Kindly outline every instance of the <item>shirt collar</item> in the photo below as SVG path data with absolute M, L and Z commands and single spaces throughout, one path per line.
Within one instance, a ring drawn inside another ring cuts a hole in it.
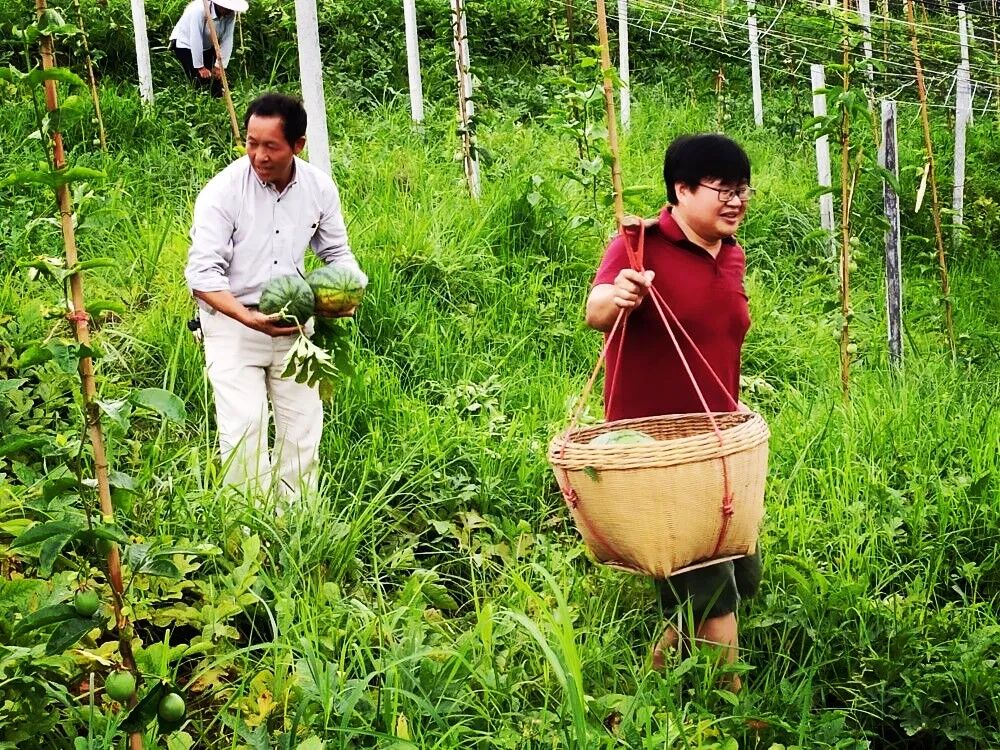
M 670 242 L 683 248 L 702 253 L 707 252 L 705 249 L 688 239 L 672 214 L 672 206 L 668 205 L 662 209 L 658 222 L 659 227 L 664 235 Z M 736 245 L 735 239 L 731 236 L 722 239 L 722 247 Z
M 297 183 L 300 172 L 298 168 L 298 157 L 293 157 L 292 172 L 292 176 L 284 191 L 279 195 L 284 195 L 291 187 Z M 269 183 L 262 180 L 253 168 L 249 161 L 249 157 L 247 155 L 247 165 L 253 179 L 263 188 L 269 190 L 274 190 L 273 186 Z

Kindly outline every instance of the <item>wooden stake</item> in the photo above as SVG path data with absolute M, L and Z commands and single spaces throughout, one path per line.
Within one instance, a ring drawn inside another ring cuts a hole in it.
M 910 31 L 911 45 L 913 53 L 925 148 L 928 164 L 932 201 L 932 212 L 945 315 L 946 332 L 950 349 L 954 357 L 955 351 L 955 341 L 950 294 L 949 278 L 941 225 L 940 206 L 938 195 L 933 150 L 929 120 L 927 97 L 919 49 L 914 11 L 913 0 L 906 0 L 906 13 Z
M 611 170 L 612 178 L 614 210 L 617 223 L 620 227 L 624 219 L 624 212 L 622 180 L 612 78 L 613 72 L 610 58 L 605 0 L 597 0 L 597 9 L 598 31 L 602 72 L 608 142 L 612 160 Z
M 478 200 L 481 192 L 479 166 L 474 131 L 474 116 L 473 87 L 470 66 L 464 0 L 452 0 L 452 13 L 453 41 L 456 63 L 456 72 L 459 94 L 459 116 L 462 128 L 462 143 L 463 159 L 468 188 L 473 199 Z
M 96 82 L 87 34 L 84 25 L 84 20 L 79 0 L 72 0 L 77 16 L 77 24 L 80 30 L 85 56 L 85 60 L 88 76 L 88 82 L 97 120 L 100 147 L 102 152 L 107 152 L 107 145 L 106 134 Z
M 902 301 L 900 212 L 899 197 L 888 180 L 883 180 L 884 213 L 888 225 L 885 234 L 886 306 L 889 360 L 892 365 L 902 367 L 903 360 L 902 337 Z M 883 100 L 881 104 L 882 146 L 880 153 L 880 164 L 887 171 L 898 178 L 898 151 L 896 133 L 896 101 Z
M 222 83 L 224 100 L 226 104 L 235 143 L 242 148 L 241 136 L 237 117 L 231 96 L 217 33 L 211 14 L 209 0 L 203 0 L 203 9 L 205 20 L 211 39 L 216 59 L 216 64 L 220 71 L 220 78 Z
M 81 382 L 86 430 L 93 450 L 94 468 L 100 511 L 105 523 L 113 523 L 114 511 L 111 499 L 108 462 L 101 425 L 92 357 L 80 357 L 78 368 Z M 119 639 L 119 648 L 124 665 L 135 674 L 136 668 L 131 643 L 131 628 L 123 610 L 124 589 L 118 545 L 113 543 L 107 557 L 108 578 L 112 594 L 112 602 Z M 78 265 L 78 256 L 75 238 L 73 207 L 68 185 L 62 184 L 55 189 L 63 237 L 67 268 L 72 269 Z M 82 347 L 90 348 L 89 317 L 86 311 L 82 275 L 78 271 L 69 277 L 72 310 L 68 317 L 73 325 L 74 337 Z M 53 166 L 57 171 L 67 167 L 61 132 L 52 132 Z M 55 67 L 53 37 L 44 35 L 39 39 L 43 70 Z M 46 107 L 51 114 L 58 110 L 58 94 L 55 80 L 46 80 L 44 84 Z M 129 735 L 130 747 L 134 750 L 142 750 L 142 735 L 138 731 Z M 36 12 L 39 19 L 44 18 L 47 0 L 36 0 Z
M 849 377 L 851 356 L 849 323 L 850 319 L 850 214 L 851 196 L 850 161 L 850 115 L 846 107 L 842 111 L 840 134 L 841 160 L 841 241 L 840 268 L 842 324 L 840 346 L 840 355 L 842 396 L 845 403 L 849 401 Z M 849 31 L 845 24 L 842 31 L 842 85 L 845 92 L 849 89 L 850 52 Z M 849 0 L 842 0 L 845 19 L 849 11 Z

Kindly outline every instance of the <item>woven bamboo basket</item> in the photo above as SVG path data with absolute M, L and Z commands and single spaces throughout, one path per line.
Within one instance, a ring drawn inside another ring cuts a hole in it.
M 764 510 L 764 493 L 767 470 L 769 430 L 761 415 L 746 412 L 680 414 L 614 421 L 584 428 L 571 428 L 552 439 L 547 456 L 581 535 L 594 556 L 602 563 L 631 572 L 662 578 L 718 561 L 754 553 Z M 641 431 L 656 439 L 653 443 L 621 445 L 589 445 L 598 434 L 627 428 Z

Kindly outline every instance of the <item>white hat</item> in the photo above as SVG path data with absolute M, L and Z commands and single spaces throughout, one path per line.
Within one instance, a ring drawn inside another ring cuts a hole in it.
M 245 12 L 248 8 L 248 4 L 246 0 L 213 0 L 214 4 L 236 12 Z

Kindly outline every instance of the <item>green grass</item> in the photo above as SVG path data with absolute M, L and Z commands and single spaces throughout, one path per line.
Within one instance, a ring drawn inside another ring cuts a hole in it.
M 991 747 L 1000 743 L 1000 680 L 994 667 L 998 622 L 998 356 L 992 341 L 999 262 L 986 254 L 964 256 L 952 267 L 957 330 L 964 334 L 956 362 L 946 354 L 936 277 L 916 239 L 906 244 L 906 369 L 896 373 L 886 363 L 879 228 L 869 212 L 859 216 L 865 255 L 856 279 L 854 331 L 858 346 L 849 407 L 842 404 L 830 306 L 837 300 L 834 270 L 818 241 L 803 238 L 816 227 L 810 141 L 736 130 L 752 156 L 759 193 L 744 228 L 753 324 L 745 349 L 745 401 L 765 415 L 772 431 L 763 589 L 741 609 L 743 693 L 721 692 L 719 668 L 707 652 L 676 661 L 664 676 L 649 673 L 649 651 L 661 625 L 651 584 L 589 563 L 543 458 L 548 440 L 564 423 L 598 351 L 599 337 L 581 322 L 585 295 L 612 218 L 561 171 L 575 169 L 575 146 L 540 124 L 498 121 L 479 134 L 496 161 L 485 170 L 482 201 L 473 204 L 460 180 L 450 109 L 433 110 L 424 131 L 413 131 L 403 108 L 336 112 L 331 153 L 355 251 L 372 281 L 357 327 L 357 378 L 340 386 L 329 408 L 322 450 L 323 494 L 280 520 L 222 488 L 200 350 L 183 326 L 191 310 L 182 275 L 191 205 L 200 185 L 231 158 L 220 107 L 180 89 L 165 91 L 155 113 L 144 114 L 130 94 L 105 89 L 111 154 L 73 153 L 77 161 L 108 170 L 79 237 L 83 256 L 109 255 L 117 264 L 87 276 L 88 297 L 122 300 L 128 313 L 98 332 L 100 388 L 107 399 L 135 387 L 166 386 L 186 401 L 189 419 L 180 426 L 142 419 L 130 434 L 109 434 L 113 468 L 135 477 L 136 493 L 118 498 L 128 533 L 185 547 L 207 543 L 218 548 L 189 558 L 188 585 L 149 578 L 135 590 L 141 662 L 155 672 L 165 642 L 198 646 L 166 654 L 167 672 L 189 687 L 190 722 L 183 728 L 197 748 L 303 747 L 311 735 L 333 748 L 563 748 L 827 747 Z M 27 279 L 14 262 L 60 250 L 54 229 L 30 220 L 52 214 L 46 195 L 7 193 L 0 300 L 6 345 L 14 348 L 59 324 L 42 320 L 40 306 L 57 302 L 55 290 Z M 658 89 L 641 96 L 623 158 L 627 183 L 655 187 L 630 199 L 630 209 L 650 215 L 659 207 L 662 150 L 676 132 L 711 127 L 712 109 L 670 108 Z M 4 104 L 2 146 L 14 165 L 36 160 L 24 110 Z M 11 519 L 26 514 L 33 498 L 31 476 L 0 463 L 0 506 Z M 28 383 L 37 406 L 23 418 L 74 435 L 72 407 L 45 400 L 47 374 Z M 49 669 L 72 685 L 95 661 L 81 654 Z M 66 722 L 47 729 L 46 747 L 72 747 Z M 33 562 L 5 552 L 7 579 L 32 571 Z M 69 588 L 73 570 L 63 570 L 51 584 L 54 594 Z M 14 732 L 20 717 L 0 713 L 0 730 Z M 15 376 L 9 357 L 0 361 L 1 377 Z

